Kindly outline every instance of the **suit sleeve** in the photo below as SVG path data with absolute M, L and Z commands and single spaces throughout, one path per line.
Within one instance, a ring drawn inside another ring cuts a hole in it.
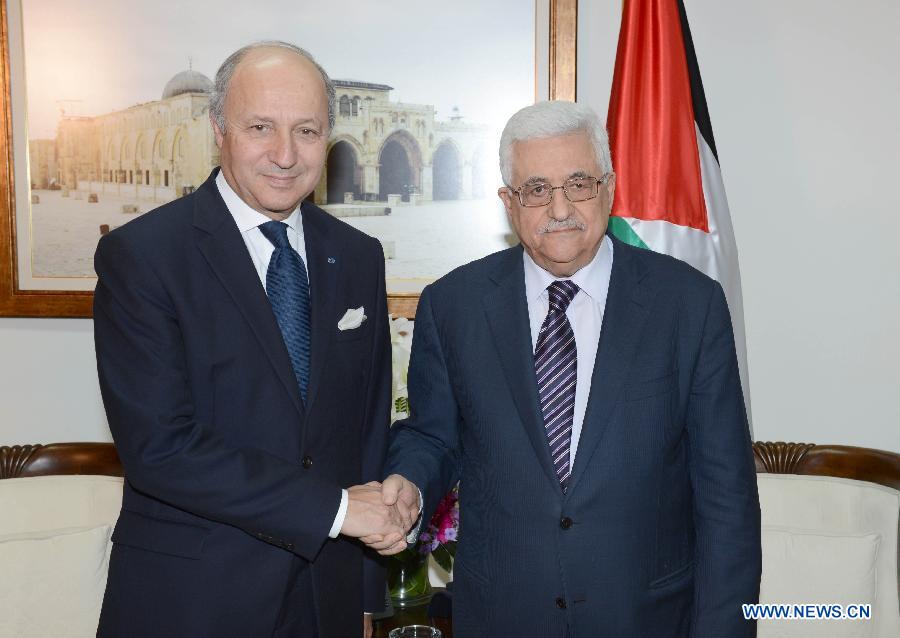
M 373 346 L 371 367 L 368 377 L 367 406 L 362 428 L 362 483 L 382 480 L 389 431 L 392 372 L 392 356 L 388 312 L 386 299 L 384 258 L 380 244 L 376 240 L 374 260 L 376 277 L 373 287 L 376 291 L 376 304 L 374 314 Z M 365 611 L 377 613 L 384 609 L 385 597 L 385 571 L 379 556 L 371 550 L 365 549 L 363 568 L 363 599 Z
M 411 481 L 421 490 L 423 498 L 422 520 L 427 521 L 436 509 L 441 499 L 459 479 L 459 432 L 461 417 L 453 391 L 443 349 L 434 317 L 431 288 L 426 288 L 422 294 L 417 308 L 408 380 L 410 403 L 410 417 L 395 424 L 391 429 L 387 474 L 397 473 Z
M 693 373 L 687 413 L 687 426 L 696 536 L 694 595 L 694 615 L 691 634 L 694 638 L 751 637 L 756 635 L 755 623 L 743 620 L 741 604 L 758 601 L 761 567 L 760 512 L 752 448 L 739 375 L 731 322 L 722 288 L 716 282 L 712 289 L 701 334 L 699 351 Z
M 187 512 L 245 530 L 259 539 L 313 560 L 325 542 L 340 502 L 341 488 L 313 476 L 298 465 L 255 448 L 233 446 L 195 414 L 188 373 L 188 362 L 178 318 L 166 287 L 144 258 L 142 252 L 115 232 L 102 238 L 94 258 L 98 281 L 94 303 L 95 345 L 101 391 L 109 423 L 126 476 L 133 488 Z M 265 427 L 264 423 L 248 423 L 247 427 Z

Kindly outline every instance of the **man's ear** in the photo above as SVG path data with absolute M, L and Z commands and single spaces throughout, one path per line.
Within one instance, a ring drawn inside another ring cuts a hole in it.
M 611 207 L 614 200 L 614 196 L 616 184 L 616 175 L 614 172 L 610 172 L 609 176 L 605 185 L 604 185 L 607 190 L 608 195 L 610 204 Z
M 215 118 L 212 112 L 210 112 L 209 115 L 210 122 L 213 130 L 216 144 L 219 149 L 221 150 L 224 133 L 225 132 L 221 131 Z
M 498 189 L 497 193 L 501 200 L 502 200 L 507 213 L 510 214 L 514 196 L 510 188 L 504 186 Z

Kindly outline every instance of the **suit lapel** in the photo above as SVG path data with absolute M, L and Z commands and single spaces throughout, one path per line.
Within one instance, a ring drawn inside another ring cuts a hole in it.
M 562 494 L 551 458 L 539 404 L 537 385 L 534 370 L 534 359 L 525 289 L 522 250 L 520 246 L 507 250 L 503 260 L 491 277 L 496 287 L 484 297 L 483 302 L 495 346 L 520 418 L 540 463 L 548 477 Z
M 301 210 L 307 258 L 307 268 L 310 280 L 312 343 L 309 386 L 307 390 L 307 407 L 312 406 L 320 385 L 322 373 L 325 366 L 330 342 L 336 328 L 336 321 L 334 311 L 336 285 L 342 260 L 336 243 L 330 238 L 324 217 L 329 214 L 308 203 L 304 203 Z
M 194 213 L 194 226 L 203 232 L 197 233 L 197 246 L 218 278 L 246 319 L 281 382 L 302 417 L 303 409 L 296 380 L 280 329 L 257 273 L 247 255 L 246 245 L 215 185 L 216 170 L 197 191 Z
M 635 256 L 634 249 L 614 240 L 614 250 L 612 271 L 597 353 L 591 381 L 590 392 L 581 435 L 576 453 L 568 494 L 574 491 L 606 429 L 614 407 L 618 400 L 637 348 L 649 310 L 651 292 L 646 282 L 642 283 L 646 271 L 644 266 Z

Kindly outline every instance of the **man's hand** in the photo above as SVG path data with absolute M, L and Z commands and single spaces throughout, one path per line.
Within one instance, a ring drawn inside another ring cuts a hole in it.
M 364 543 L 384 556 L 398 553 L 407 547 L 406 536 L 412 528 L 419 517 L 421 508 L 419 490 L 414 484 L 398 474 L 392 474 L 381 484 L 381 492 L 383 504 L 390 507 L 397 507 L 405 523 L 405 532 L 402 538 L 391 543 L 389 537 L 377 538 L 373 536 L 368 536 L 361 539 Z
M 382 496 L 381 485 L 375 481 L 364 485 L 349 487 L 348 492 L 349 498 L 347 512 L 340 531 L 343 535 L 356 538 L 365 537 L 366 544 L 377 550 L 387 547 L 392 547 L 402 541 L 405 549 L 405 536 L 408 526 L 398 507 L 385 505 Z
M 373 634 L 373 622 L 371 614 L 363 613 L 363 638 L 372 638 Z
M 408 520 L 408 531 L 418 518 L 421 509 L 420 494 L 418 487 L 400 474 L 392 474 L 386 478 L 381 487 L 383 503 L 388 506 L 396 505 Z

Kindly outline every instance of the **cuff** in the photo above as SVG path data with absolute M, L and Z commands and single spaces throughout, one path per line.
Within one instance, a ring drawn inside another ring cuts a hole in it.
M 418 521 L 414 528 L 410 530 L 406 538 L 407 545 L 412 545 L 416 542 L 421 530 L 423 522 L 422 518 L 423 504 L 424 502 L 421 490 L 417 488 L 419 496 L 419 514 Z
M 349 495 L 347 489 L 341 489 L 341 501 L 332 526 L 329 532 L 329 538 L 337 538 L 343 525 L 348 508 L 349 500 Z

